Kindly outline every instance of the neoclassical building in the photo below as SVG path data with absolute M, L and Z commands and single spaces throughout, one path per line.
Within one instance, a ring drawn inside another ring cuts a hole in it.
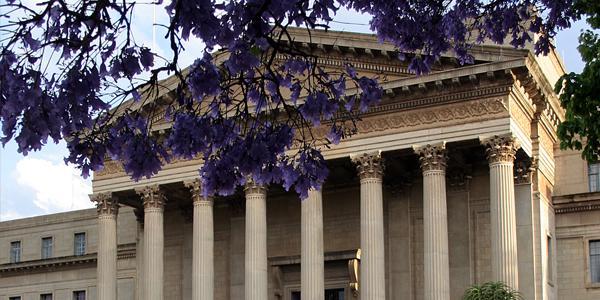
M 174 160 L 153 178 L 134 183 L 116 161 L 107 161 L 105 169 L 94 174 L 92 199 L 98 208 L 0 223 L 0 300 L 65 299 L 135 300 L 144 299 L 243 299 L 247 300 L 348 299 L 376 300 L 389 299 L 460 299 L 469 286 L 489 281 L 503 281 L 521 292 L 525 299 L 600 299 L 600 165 L 585 163 L 577 152 L 559 150 L 555 128 L 564 115 L 552 86 L 566 70 L 556 52 L 536 57 L 531 50 L 486 44 L 472 48 L 475 64 L 461 67 L 451 55 L 442 58 L 428 75 L 415 77 L 397 57 L 393 46 L 378 43 L 375 36 L 355 33 L 295 31 L 294 41 L 320 57 L 320 63 L 335 70 L 350 61 L 361 74 L 381 77 L 385 95 L 380 105 L 368 111 L 357 125 L 359 133 L 324 151 L 331 173 L 321 191 L 311 191 L 305 201 L 277 186 L 248 185 L 232 197 L 202 198 L 198 180 L 199 160 Z M 167 120 L 156 120 L 156 130 L 170 128 Z M 165 89 L 158 99 L 171 97 L 171 90 Z M 327 128 L 314 128 L 316 135 L 324 135 Z M 166 79 L 166 85 L 177 86 L 175 79 Z

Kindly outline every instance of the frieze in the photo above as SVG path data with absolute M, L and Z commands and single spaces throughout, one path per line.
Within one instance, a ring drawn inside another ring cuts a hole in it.
M 357 123 L 358 131 L 360 134 L 406 127 L 412 127 L 454 120 L 461 120 L 475 117 L 488 116 L 506 112 L 504 102 L 500 99 L 487 99 L 485 100 L 475 101 L 464 103 L 433 108 L 426 110 L 412 111 L 390 115 L 378 118 L 366 118 Z
M 531 136 L 531 120 L 521 108 L 517 107 L 511 105 L 510 113 L 511 117 L 516 123 L 519 128 L 529 137 Z
M 414 107 L 433 105 L 441 103 L 462 100 L 503 93 L 509 91 L 507 86 L 485 88 L 480 90 L 465 92 L 409 101 L 404 101 L 377 106 L 371 109 L 357 125 L 358 133 L 363 134 L 395 129 L 407 128 L 433 124 L 446 121 L 472 119 L 476 122 L 482 119 L 488 119 L 507 112 L 506 104 L 502 98 L 490 98 L 430 107 L 425 110 L 415 110 L 403 111 Z M 105 160 L 103 169 L 94 173 L 96 179 L 118 176 L 125 176 L 125 172 L 120 162 L 113 160 Z M 201 164 L 201 158 L 190 160 L 182 158 L 173 158 L 170 163 L 164 166 L 165 169 L 172 168 L 176 163 L 192 161 Z M 325 138 L 329 130 L 325 125 L 314 130 L 314 136 L 319 139 Z M 402 111 L 392 114 L 386 114 L 380 117 L 368 117 L 372 114 L 379 114 L 390 111 Z

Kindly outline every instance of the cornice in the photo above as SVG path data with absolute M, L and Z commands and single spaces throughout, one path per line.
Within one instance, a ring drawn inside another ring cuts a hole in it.
M 576 194 L 561 196 L 554 196 L 552 199 L 553 205 L 557 214 L 568 213 L 580 212 L 585 211 L 593 211 L 600 210 L 600 192 L 596 192 L 592 193 L 586 193 Z
M 78 210 L 77 212 L 66 212 L 39 216 L 7 221 L 0 222 L 0 232 L 12 231 L 42 226 L 47 226 L 74 222 L 96 220 L 97 218 L 97 208 Z
M 3 276 L 17 275 L 26 272 L 39 272 L 58 271 L 63 268 L 80 265 L 82 266 L 96 264 L 97 262 L 97 253 L 84 254 L 86 255 L 57 257 L 46 259 L 42 259 L 26 261 L 15 263 L 0 264 L 0 273 Z M 136 257 L 136 249 L 135 244 L 127 244 L 123 245 L 119 245 L 117 256 L 118 259 L 128 259 Z

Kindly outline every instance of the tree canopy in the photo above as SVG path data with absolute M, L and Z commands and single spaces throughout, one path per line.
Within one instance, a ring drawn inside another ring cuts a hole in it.
M 572 72 L 563 76 L 556 84 L 555 91 L 560 94 L 561 106 L 565 107 L 565 120 L 558 126 L 558 135 L 561 141 L 560 148 L 566 148 L 582 150 L 582 156 L 591 163 L 600 160 L 600 36 L 592 30 L 584 30 L 579 37 L 580 44 L 578 49 L 585 64 L 583 71 L 579 74 Z M 593 30 L 600 30 L 600 2 L 592 0 L 581 0 L 575 3 L 576 14 L 587 17 L 587 22 Z
M 250 178 L 261 184 L 279 183 L 304 197 L 310 188 L 320 188 L 329 171 L 319 149 L 352 134 L 360 114 L 380 101 L 382 90 L 377 79 L 361 76 L 350 63 L 337 72 L 326 71 L 318 62 L 317 57 L 291 41 L 290 27 L 298 27 L 308 31 L 327 28 L 339 9 L 355 10 L 369 16 L 371 29 L 381 41 L 393 44 L 398 49 L 399 59 L 409 59 L 409 69 L 417 75 L 424 74 L 445 53 L 452 53 L 460 64 L 473 63 L 470 47 L 488 41 L 522 47 L 535 39 L 535 52 L 542 55 L 552 49 L 551 41 L 558 31 L 569 26 L 578 15 L 572 0 L 248 0 L 225 1 L 205 0 L 173 0 L 165 4 L 170 22 L 160 25 L 168 30 L 164 38 L 170 44 L 170 53 L 161 56 L 146 46 L 138 44 L 131 23 L 132 11 L 139 3 L 122 0 L 45 0 L 32 7 L 15 0 L 6 0 L 0 7 L 2 11 L 0 30 L 0 114 L 3 144 L 14 139 L 23 154 L 40 149 L 50 140 L 66 140 L 70 154 L 64 160 L 79 167 L 84 176 L 103 167 L 105 156 L 122 161 L 125 170 L 135 180 L 156 174 L 166 162 L 175 157 L 200 157 L 205 161 L 200 169 L 204 193 L 228 195 Z M 164 88 L 160 79 L 165 73 L 178 78 L 178 85 L 165 111 L 156 109 L 158 104 L 151 102 Z M 158 114 L 172 121 L 172 128 L 163 134 L 152 130 L 153 119 Z M 326 122 L 331 129 L 325 140 L 312 138 L 311 127 Z M 197 52 L 197 60 L 189 67 L 180 65 L 179 58 L 184 51 Z M 206 46 L 202 49 L 184 49 L 183 40 L 198 38 Z M 148 105 L 148 109 L 133 109 Z

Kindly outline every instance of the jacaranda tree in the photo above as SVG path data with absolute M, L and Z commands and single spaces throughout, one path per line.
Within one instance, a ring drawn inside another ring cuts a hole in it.
M 151 49 L 137 44 L 131 24 L 132 11 L 138 4 L 128 0 L 41 0 L 33 7 L 14 0 L 3 0 L 0 27 L 0 114 L 3 144 L 14 139 L 23 155 L 42 148 L 49 140 L 65 140 L 70 154 L 64 161 L 77 165 L 84 176 L 103 167 L 105 156 L 122 162 L 125 170 L 135 180 L 155 174 L 173 157 L 201 157 L 204 161 L 201 171 L 204 193 L 229 195 L 250 176 L 260 184 L 278 183 L 305 196 L 309 187 L 320 188 L 328 172 L 319 147 L 338 142 L 352 133 L 360 113 L 377 104 L 383 94 L 377 79 L 360 76 L 350 64 L 335 72 L 327 72 L 310 52 L 291 41 L 289 27 L 299 27 L 305 30 L 326 29 L 339 9 L 355 10 L 370 17 L 370 26 L 381 42 L 392 43 L 416 75 L 424 73 L 445 53 L 452 53 L 462 65 L 474 61 L 468 51 L 473 45 L 488 41 L 522 47 L 536 36 L 535 53 L 546 53 L 552 48 L 551 40 L 560 29 L 566 28 L 577 15 L 572 9 L 574 0 L 243 0 L 227 1 L 205 0 L 173 0 L 165 6 L 169 17 L 164 38 L 170 44 L 170 54 L 160 56 Z M 152 101 L 164 88 L 160 81 L 167 73 L 180 80 L 169 101 L 159 103 Z M 172 128 L 160 134 L 152 130 L 155 117 L 172 120 Z M 322 123 L 331 129 L 325 140 L 313 138 L 311 128 Z M 193 51 L 198 58 L 190 67 L 178 63 L 183 51 Z M 193 37 L 201 40 L 205 47 L 185 50 L 182 42 Z M 140 80 L 141 73 L 150 75 Z

